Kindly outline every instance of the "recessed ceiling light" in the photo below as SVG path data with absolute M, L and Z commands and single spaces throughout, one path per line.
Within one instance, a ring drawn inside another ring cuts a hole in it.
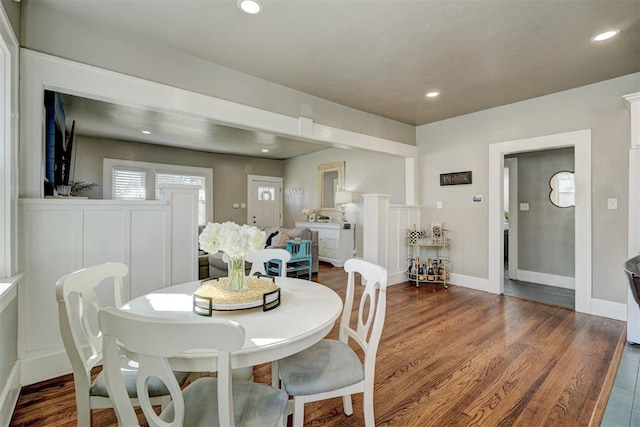
M 430 91 L 432 92 L 427 92 L 425 96 L 429 98 L 434 98 L 440 95 L 438 91 Z
M 260 150 L 264 153 L 266 153 L 270 151 L 267 149 L 264 149 Z
M 591 38 L 593 39 L 590 40 L 597 42 L 607 40 L 614 37 L 619 34 L 620 30 L 616 29 L 608 31 L 599 34 Z
M 259 14 L 262 10 L 262 6 L 260 2 L 256 0 L 238 0 L 237 4 L 240 9 L 244 12 L 248 14 Z
M 141 133 L 148 135 L 151 134 L 151 131 L 146 130 L 142 130 Z

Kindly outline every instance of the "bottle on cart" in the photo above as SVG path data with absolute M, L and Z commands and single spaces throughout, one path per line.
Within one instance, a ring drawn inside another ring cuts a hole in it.
M 418 258 L 418 273 L 417 271 L 418 276 L 418 280 L 424 280 L 425 277 L 424 262 L 422 261 Z
M 411 274 L 412 272 L 413 274 L 413 268 L 414 262 L 413 258 L 409 258 L 407 272 Z
M 442 259 L 441 259 L 439 260 L 438 261 L 438 270 L 437 274 L 438 276 L 438 280 L 443 281 L 445 280 L 444 275 L 444 263 Z
M 435 281 L 435 273 L 433 265 L 433 262 L 431 258 L 430 257 L 428 261 L 427 276 L 427 281 Z

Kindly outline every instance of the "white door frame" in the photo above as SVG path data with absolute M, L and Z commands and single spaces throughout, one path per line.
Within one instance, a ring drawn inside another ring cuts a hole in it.
M 253 181 L 265 181 L 270 182 L 279 183 L 282 190 L 283 186 L 283 178 L 270 176 L 254 175 L 248 174 L 247 177 L 247 224 L 251 225 L 252 223 L 251 212 L 253 212 L 253 200 L 251 196 L 252 184 Z M 283 195 L 281 191 L 280 198 L 280 215 L 279 224 L 274 224 L 274 226 L 283 226 Z
M 509 226 L 508 249 L 508 274 L 509 278 L 516 280 L 518 279 L 518 199 L 518 158 L 509 158 L 505 160 L 505 166 L 509 168 Z
M 0 278 L 9 277 L 18 272 L 17 245 L 17 197 L 18 171 L 17 167 L 18 155 L 18 83 L 19 79 L 18 58 L 18 42 L 4 9 L 0 6 L 0 166 L 0 219 L 3 223 L 0 227 Z
M 575 311 L 591 314 L 592 304 L 592 245 L 591 214 L 591 130 L 577 131 L 492 144 L 489 147 L 489 255 L 488 261 L 489 283 L 488 291 L 499 295 L 504 292 L 503 227 L 504 155 L 508 154 L 568 147 L 574 147 L 576 192 L 575 223 Z

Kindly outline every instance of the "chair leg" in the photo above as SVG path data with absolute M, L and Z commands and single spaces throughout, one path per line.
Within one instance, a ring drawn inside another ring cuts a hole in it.
M 342 396 L 343 403 L 343 407 L 345 415 L 349 416 L 353 414 L 352 401 L 351 395 L 344 395 L 346 396 Z
M 92 425 L 92 412 L 90 404 L 90 399 L 87 393 L 87 395 L 80 397 L 76 395 L 77 417 L 77 423 L 78 427 L 86 427 Z
M 375 426 L 374 406 L 373 401 L 373 390 L 371 390 L 368 393 L 366 389 L 363 394 L 363 408 L 365 420 L 365 427 L 371 427 Z
M 279 377 L 279 369 L 277 361 L 273 361 L 271 364 L 272 384 L 273 388 L 280 388 Z
M 293 400 L 294 400 L 293 423 L 293 427 L 303 427 L 304 423 L 304 407 L 305 403 L 303 398 L 295 396 Z

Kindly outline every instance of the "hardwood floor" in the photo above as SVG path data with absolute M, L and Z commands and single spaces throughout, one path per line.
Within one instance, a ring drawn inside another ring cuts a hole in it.
M 548 426 L 555 425 L 574 426 L 599 425 L 624 342 L 625 322 L 581 314 L 564 308 L 452 286 L 447 290 L 425 286 L 419 288 L 406 284 L 388 288 L 386 320 L 377 359 L 375 398 L 376 422 L 378 426 Z M 76 422 L 72 377 L 66 376 L 23 388 L 11 426 L 74 426 Z M 354 415 L 344 416 L 340 398 L 305 405 L 305 426 L 362 426 L 363 422 L 361 395 L 354 395 Z M 316 280 L 334 289 L 343 297 L 346 276 L 342 269 L 330 268 L 323 264 Z M 94 426 L 116 425 L 115 415 L 111 409 L 94 410 Z M 270 383 L 270 366 L 262 365 L 255 368 L 255 380 Z M 335 327 L 330 336 L 336 337 Z

